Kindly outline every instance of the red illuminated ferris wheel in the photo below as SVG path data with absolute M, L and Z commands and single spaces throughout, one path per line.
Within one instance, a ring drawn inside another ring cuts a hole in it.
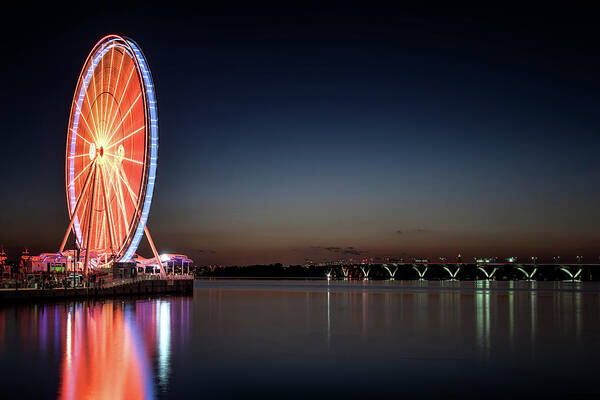
M 91 260 L 97 265 L 111 260 L 124 262 L 131 260 L 144 233 L 148 239 L 158 263 L 162 267 L 159 257 L 146 226 L 152 200 L 158 156 L 158 114 L 153 82 L 146 59 L 137 44 L 131 39 L 115 35 L 109 35 L 100 40 L 91 51 L 80 74 L 72 103 L 67 136 L 65 172 L 67 200 L 70 222 L 59 251 L 63 251 L 70 232 L 74 233 L 78 248 L 85 252 L 85 273 Z

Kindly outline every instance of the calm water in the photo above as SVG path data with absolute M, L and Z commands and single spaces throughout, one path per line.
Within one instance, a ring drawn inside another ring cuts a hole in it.
M 321 397 L 368 398 L 400 397 L 493 398 L 543 397 L 548 398 L 597 398 L 600 394 L 597 378 L 600 365 L 600 286 L 596 284 L 483 282 L 429 283 L 410 282 L 240 281 L 196 281 L 194 297 L 175 297 L 20 305 L 0 305 L 0 383 L 2 398 L 156 398 L 228 398 L 235 397 L 292 398 Z

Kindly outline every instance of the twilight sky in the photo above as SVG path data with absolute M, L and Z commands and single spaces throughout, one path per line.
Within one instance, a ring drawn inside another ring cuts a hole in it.
M 159 166 L 149 226 L 160 252 L 185 252 L 201 264 L 301 263 L 305 257 L 324 259 L 388 256 L 495 255 L 541 256 L 584 254 L 595 259 L 600 255 L 600 169 L 597 155 L 600 148 L 600 54 L 597 10 L 528 8 L 496 9 L 437 8 L 404 10 L 345 4 L 337 6 L 240 6 L 195 9 L 94 11 L 40 10 L 8 10 L 3 18 L 1 114 L 0 175 L 0 242 L 15 256 L 24 246 L 36 251 L 56 251 L 68 222 L 64 183 L 64 153 L 69 111 L 79 72 L 92 46 L 103 36 L 112 32 L 133 38 L 142 48 L 150 64 L 158 94 L 160 126 Z M 140 253 L 150 255 L 144 243 Z

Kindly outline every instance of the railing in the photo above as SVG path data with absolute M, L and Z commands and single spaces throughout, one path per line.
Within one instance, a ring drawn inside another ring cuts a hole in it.
M 184 274 L 180 275 L 167 275 L 161 279 L 174 280 L 185 280 L 194 279 L 194 275 L 192 274 Z
M 79 289 L 87 287 L 94 289 L 110 288 L 144 281 L 159 280 L 173 281 L 178 280 L 194 280 L 194 274 L 183 274 L 162 276 L 157 274 L 141 274 L 131 278 L 115 278 L 110 275 L 100 276 L 96 276 L 88 282 L 82 281 L 80 276 L 75 280 L 70 277 L 65 277 L 59 280 L 45 282 L 37 281 L 21 281 L 16 279 L 4 280 L 0 280 L 0 289 L 20 290 L 29 289 Z
M 104 279 L 104 278 L 99 281 L 93 282 L 90 285 L 90 287 L 105 288 L 109 288 L 142 281 L 155 280 L 161 279 L 159 276 L 149 275 L 139 275 L 133 278 L 112 278 Z
M 175 275 L 168 275 L 164 276 L 147 274 L 149 275 L 142 274 L 132 278 L 114 278 L 102 279 L 102 281 L 98 281 L 90 283 L 90 287 L 95 288 L 110 288 L 123 285 L 144 281 L 159 280 L 186 280 L 193 279 L 193 274 Z

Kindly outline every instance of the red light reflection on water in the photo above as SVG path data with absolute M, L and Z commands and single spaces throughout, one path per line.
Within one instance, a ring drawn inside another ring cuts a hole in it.
M 170 388 L 172 358 L 186 348 L 190 330 L 190 313 L 193 297 L 173 297 L 166 299 L 127 301 L 81 302 L 49 304 L 28 304 L 5 307 L 0 307 L 0 365 L 4 367 L 15 366 L 24 380 L 10 383 L 15 387 L 32 381 L 26 376 L 50 375 L 56 380 L 40 385 L 41 398 L 56 394 L 63 399 L 121 399 L 154 398 L 159 392 L 168 393 Z
M 65 343 L 62 365 L 62 379 L 60 391 L 60 399 L 140 399 L 153 397 L 153 387 L 150 362 L 146 353 L 143 338 L 136 325 L 134 312 L 120 305 L 106 304 L 99 304 L 85 307 L 78 306 L 67 312 L 66 318 Z

